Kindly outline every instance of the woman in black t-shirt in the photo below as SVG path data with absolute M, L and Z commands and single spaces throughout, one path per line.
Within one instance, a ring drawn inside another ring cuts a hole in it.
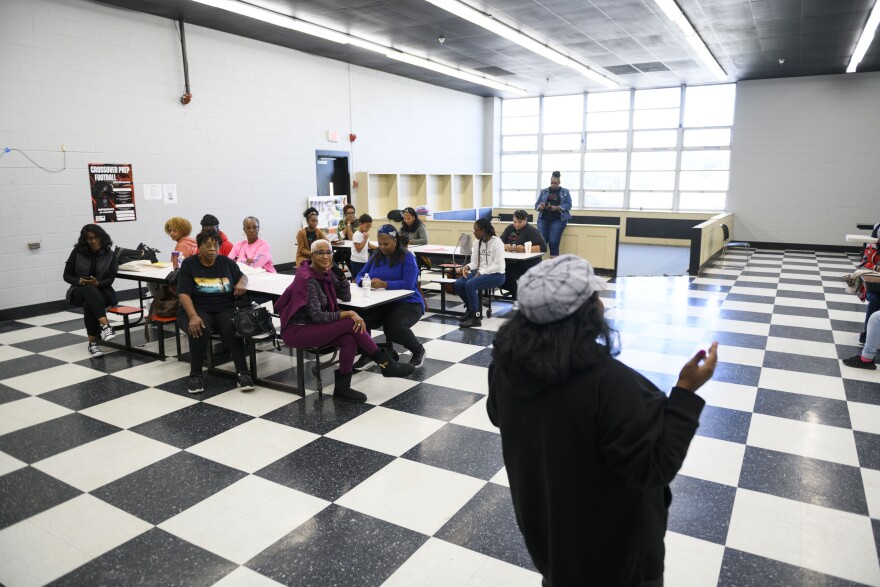
M 532 225 L 528 224 L 528 216 L 525 210 L 518 210 L 514 212 L 513 223 L 506 228 L 501 236 L 505 252 L 547 252 L 546 242 L 540 232 Z M 541 257 L 533 259 L 512 262 L 508 260 L 505 271 L 506 279 L 500 289 L 510 292 L 511 297 L 516 301 L 517 293 L 517 284 L 520 277 L 528 270 L 536 265 L 541 261 Z M 531 251 L 525 251 L 525 242 L 532 242 Z
M 189 344 L 191 369 L 188 385 L 189 394 L 204 392 L 202 369 L 206 352 L 211 352 L 211 332 L 216 331 L 228 347 L 236 368 L 238 385 L 243 392 L 255 389 L 245 358 L 243 341 L 235 335 L 232 322 L 235 297 L 246 294 L 247 278 L 234 261 L 227 257 L 219 255 L 221 237 L 216 231 L 210 230 L 197 235 L 198 254 L 187 258 L 181 264 L 177 288 L 180 303 L 177 320 L 180 329 L 187 332 Z

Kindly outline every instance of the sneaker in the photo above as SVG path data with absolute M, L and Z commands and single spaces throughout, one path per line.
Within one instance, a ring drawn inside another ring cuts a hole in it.
M 468 309 L 465 313 L 459 320 L 460 323 L 467 321 L 473 318 L 475 313 Z
M 866 343 L 866 332 L 862 332 L 859 336 L 858 343 L 859 346 L 864 347 Z
M 412 353 L 412 356 L 409 362 L 409 364 L 413 366 L 413 368 L 419 368 L 423 366 L 425 358 L 426 352 L 423 346 L 420 349 Z
M 856 355 L 856 356 L 845 359 L 842 361 L 844 365 L 851 367 L 864 369 L 869 370 L 877 370 L 876 364 L 872 361 L 868 362 L 863 361 L 861 355 Z
M 96 343 L 89 343 L 88 350 L 90 357 L 100 357 L 104 354 L 100 348 Z
M 511 311 L 518 311 L 519 309 L 518 301 L 514 301 L 511 308 Z
M 360 358 L 354 363 L 352 368 L 358 370 L 362 370 L 368 367 L 374 362 L 372 358 L 368 355 L 364 353 L 365 354 L 361 354 Z
M 241 391 L 250 391 L 254 390 L 254 384 L 250 374 L 246 373 L 238 374 L 237 382 L 238 380 L 238 386 Z
M 115 337 L 116 334 L 112 326 L 108 325 L 102 328 L 100 335 L 101 341 L 108 341 Z
M 203 378 L 201 374 L 197 375 L 190 376 L 188 383 L 188 393 L 193 394 L 200 393 L 204 391 L 204 385 Z
M 477 327 L 481 326 L 482 322 L 481 321 L 481 317 L 477 316 L 474 316 L 469 319 L 465 321 L 460 322 L 459 325 L 460 328 L 470 328 Z

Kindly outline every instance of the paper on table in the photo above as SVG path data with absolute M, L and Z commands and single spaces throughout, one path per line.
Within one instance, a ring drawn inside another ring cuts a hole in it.
M 251 275 L 261 273 L 266 271 L 262 268 L 254 268 L 242 263 L 237 263 L 242 272 L 246 275 Z

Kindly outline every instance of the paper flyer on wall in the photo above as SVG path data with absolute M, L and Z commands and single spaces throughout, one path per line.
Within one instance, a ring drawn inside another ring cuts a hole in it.
M 95 223 L 136 221 L 135 199 L 132 164 L 124 164 L 90 163 L 88 167 L 90 181 L 92 210 Z

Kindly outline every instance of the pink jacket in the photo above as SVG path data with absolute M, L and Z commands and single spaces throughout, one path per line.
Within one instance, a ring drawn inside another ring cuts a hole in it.
M 267 241 L 258 238 L 253 244 L 248 244 L 248 240 L 242 240 L 234 245 L 228 256 L 236 262 L 245 264 L 251 267 L 264 269 L 268 272 L 277 273 L 271 261 L 271 248 Z M 247 263 L 247 259 L 253 259 L 251 263 Z

